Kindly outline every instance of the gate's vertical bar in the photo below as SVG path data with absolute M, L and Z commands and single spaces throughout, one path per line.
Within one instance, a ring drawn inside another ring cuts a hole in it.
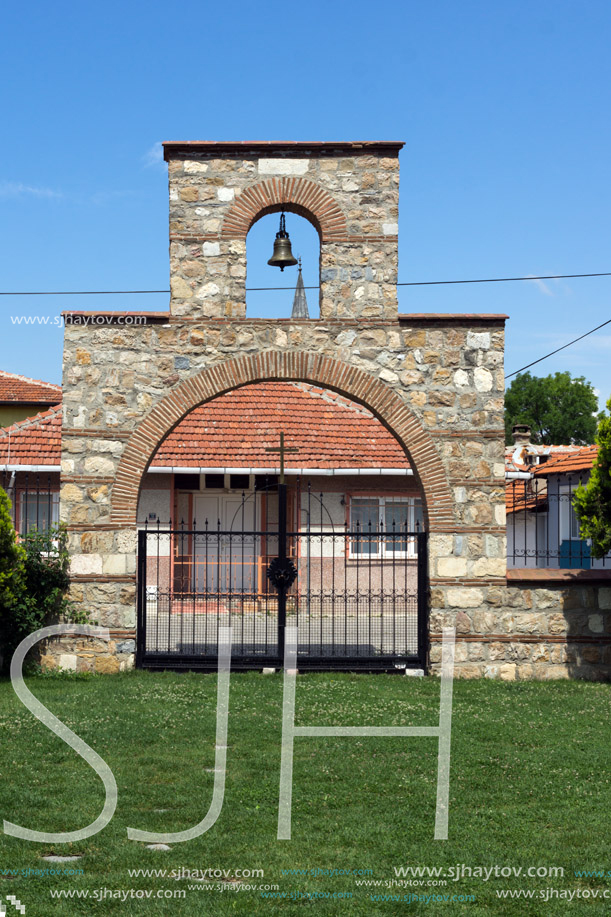
M 285 565 L 286 559 L 286 534 L 287 520 L 286 516 L 287 504 L 286 483 L 278 483 L 278 556 L 281 567 Z M 286 622 L 286 586 L 283 584 L 278 587 L 278 656 L 284 665 L 285 634 Z
M 428 535 L 426 531 L 417 534 L 418 548 L 418 575 L 417 579 L 418 599 L 418 657 L 425 671 L 428 667 L 429 646 L 428 621 L 428 563 Z
M 138 531 L 138 554 L 137 577 L 137 623 L 136 646 L 136 666 L 142 666 L 146 648 L 146 583 L 147 561 L 147 529 Z

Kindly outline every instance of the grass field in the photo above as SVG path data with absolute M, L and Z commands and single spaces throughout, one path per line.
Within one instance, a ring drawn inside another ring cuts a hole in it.
M 610 686 L 584 683 L 539 683 L 455 682 L 448 842 L 433 841 L 438 743 L 435 738 L 296 738 L 291 841 L 276 841 L 281 731 L 282 677 L 253 674 L 232 675 L 225 801 L 218 822 L 207 834 L 166 851 L 153 851 L 127 838 L 126 827 L 157 831 L 180 831 L 200 821 L 210 806 L 214 776 L 216 677 L 211 675 L 134 672 L 118 676 L 38 676 L 26 680 L 34 694 L 100 754 L 114 771 L 119 789 L 118 809 L 110 825 L 95 837 L 69 845 L 35 844 L 3 835 L 0 847 L 0 870 L 83 869 L 83 876 L 0 876 L 0 896 L 15 895 L 26 905 L 26 917 L 94 913 L 216 915 L 303 914 L 552 915 L 609 913 L 611 899 L 498 899 L 501 889 L 596 891 L 611 890 L 609 839 Z M 104 797 L 102 782 L 88 766 L 19 703 L 8 680 L 0 683 L 1 758 L 0 815 L 11 822 L 41 831 L 69 831 L 90 823 L 101 813 Z M 437 725 L 439 681 L 398 677 L 313 674 L 298 677 L 296 723 L 300 725 Z M 356 882 L 397 879 L 395 867 L 407 866 L 454 867 L 562 867 L 565 876 L 534 878 L 470 877 L 436 886 L 362 886 Z M 206 870 L 263 870 L 263 877 L 229 882 L 222 892 L 217 881 L 197 882 L 187 878 L 129 876 L 129 869 Z M 94 890 L 186 891 L 181 899 L 51 898 L 51 890 Z M 473 902 L 417 902 L 372 900 L 372 896 L 410 894 L 474 896 Z M 75 863 L 55 864 L 41 859 L 45 854 L 83 854 Z M 284 898 L 268 898 L 244 885 L 275 885 Z M 577 878 L 579 870 L 606 870 L 609 878 Z M 362 876 L 324 874 L 331 870 L 372 870 Z M 323 874 L 285 874 L 283 870 L 317 870 Z M 339 893 L 353 896 L 333 899 L 319 896 Z

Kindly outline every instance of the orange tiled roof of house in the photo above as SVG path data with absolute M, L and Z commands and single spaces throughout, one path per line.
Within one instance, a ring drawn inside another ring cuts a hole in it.
M 251 384 L 231 392 L 192 411 L 162 444 L 151 463 L 155 467 L 278 467 L 278 454 L 265 452 L 266 447 L 278 447 L 280 432 L 284 432 L 287 446 L 298 447 L 299 453 L 286 453 L 286 468 L 409 468 L 405 454 L 395 439 L 369 411 L 331 391 L 300 383 L 278 383 Z M 19 465 L 26 464 L 59 465 L 61 460 L 61 409 L 57 407 L 0 430 L 0 464 Z
M 58 403 L 62 397 L 61 386 L 0 370 L 0 403 L 22 403 L 45 404 L 53 405 Z
M 408 464 L 405 454 L 395 439 L 367 409 L 329 390 L 298 382 L 267 382 L 247 386 L 230 392 L 191 412 L 158 449 L 151 466 L 200 467 L 278 467 L 278 454 L 266 452 L 266 447 L 278 447 L 280 432 L 284 432 L 286 445 L 299 448 L 299 453 L 286 453 L 286 468 L 407 468 Z
M 543 465 L 535 467 L 534 472 L 536 476 L 541 476 L 551 474 L 565 474 L 591 470 L 598 453 L 598 446 L 594 445 L 575 448 L 570 452 L 561 454 L 551 457 Z
M 547 494 L 546 490 L 533 491 L 530 482 L 522 480 L 506 482 L 505 493 L 506 513 L 509 514 L 530 510 L 540 510 L 547 509 Z
M 61 461 L 61 428 L 62 416 L 61 405 L 56 405 L 50 409 L 0 430 L 0 465 L 15 465 L 59 466 Z
M 532 473 L 536 469 L 561 456 L 574 454 L 586 447 L 571 445 L 549 445 L 528 443 L 527 445 L 523 444 L 506 445 L 505 450 L 505 472 L 527 472 Z

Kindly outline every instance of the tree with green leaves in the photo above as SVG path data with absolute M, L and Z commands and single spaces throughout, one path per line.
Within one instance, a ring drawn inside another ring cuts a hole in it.
M 514 424 L 527 424 L 531 427 L 533 443 L 552 445 L 573 444 L 582 445 L 592 444 L 596 435 L 598 402 L 591 383 L 582 376 L 573 378 L 568 371 L 542 377 L 535 377 L 528 372 L 519 374 L 514 378 L 505 395 L 505 431 L 507 444 L 512 444 L 512 428 Z
M 580 528 L 581 538 L 591 538 L 591 553 L 596 559 L 605 556 L 611 549 L 611 416 L 602 412 L 599 418 L 596 440 L 598 447 L 598 454 L 586 486 L 580 485 L 575 493 L 573 504 Z M 611 412 L 611 397 L 607 403 L 607 410 Z

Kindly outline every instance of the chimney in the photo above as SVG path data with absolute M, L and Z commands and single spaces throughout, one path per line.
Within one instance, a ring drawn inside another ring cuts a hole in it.
M 530 445 L 531 439 L 531 427 L 526 424 L 514 424 L 512 428 L 512 434 L 515 445 Z

